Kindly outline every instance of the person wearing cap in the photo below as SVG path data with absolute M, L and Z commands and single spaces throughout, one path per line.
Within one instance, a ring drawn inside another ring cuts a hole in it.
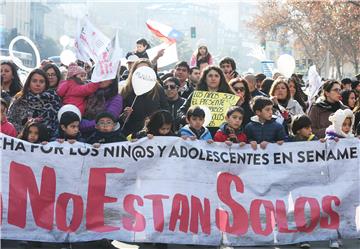
M 89 96 L 96 92 L 103 82 L 99 83 L 95 83 L 89 82 L 91 83 L 84 84 L 86 80 L 86 71 L 75 63 L 71 63 L 69 66 L 67 76 L 67 80 L 61 81 L 59 86 L 57 90 L 57 94 L 62 98 L 64 104 L 73 104 L 79 108 L 82 115 L 84 114 L 86 107 L 86 103 L 85 99 Z
M 58 115 L 59 127 L 57 131 L 53 137 L 52 137 L 51 141 L 55 141 L 55 140 L 60 143 L 67 141 L 71 144 L 75 143 L 76 141 L 80 142 L 84 142 L 84 140 L 81 135 L 79 128 L 80 123 L 81 119 L 81 115 L 80 110 L 75 106 L 70 104 L 66 104 L 68 105 L 65 105 L 59 110 Z
M 192 55 L 190 62 L 190 67 L 196 67 L 194 66 L 200 67 L 199 62 L 199 61 L 203 60 L 207 61 L 208 65 L 213 65 L 213 59 L 211 55 L 208 50 L 207 45 L 204 41 L 200 41 L 198 42 L 198 46 L 197 48 Z
M 137 55 L 133 54 L 129 54 L 129 55 L 130 56 L 126 57 L 127 61 L 126 63 L 127 65 L 127 70 L 125 70 L 121 76 L 121 80 L 125 81 L 128 77 L 129 72 L 131 69 L 134 63 L 139 60 L 139 57 Z
M 122 134 L 118 120 L 110 113 L 108 112 L 102 112 L 96 116 L 96 131 L 87 139 L 87 143 L 92 144 L 93 144 L 93 146 L 98 148 L 101 144 L 119 142 L 127 141 L 126 137 Z

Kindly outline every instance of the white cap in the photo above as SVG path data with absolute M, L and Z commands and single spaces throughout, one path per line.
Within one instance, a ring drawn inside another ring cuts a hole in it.
M 139 60 L 139 57 L 136 55 L 133 54 L 131 55 L 127 58 L 127 62 L 135 62 Z
M 73 112 L 78 115 L 80 120 L 81 120 L 81 112 L 80 112 L 79 108 L 74 105 L 71 104 L 67 104 L 63 106 L 59 109 L 57 117 L 59 122 L 60 122 L 61 117 L 63 113 L 68 112 L 68 111 Z

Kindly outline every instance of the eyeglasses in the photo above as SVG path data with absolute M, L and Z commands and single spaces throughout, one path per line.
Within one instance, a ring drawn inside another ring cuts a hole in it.
M 47 74 L 47 75 L 49 78 L 58 76 L 55 74 Z
M 177 86 L 175 85 L 164 85 L 164 89 L 166 90 L 170 90 L 168 89 L 172 90 L 176 89 Z
M 336 89 L 331 89 L 331 91 L 336 91 L 334 92 L 340 93 L 341 91 L 341 89 L 339 88 L 334 88 Z
M 97 125 L 103 127 L 109 126 L 113 126 L 115 124 L 112 122 L 98 122 Z
M 233 88 L 235 92 L 240 92 L 238 91 L 243 92 L 245 91 L 245 88 L 243 87 L 233 87 Z

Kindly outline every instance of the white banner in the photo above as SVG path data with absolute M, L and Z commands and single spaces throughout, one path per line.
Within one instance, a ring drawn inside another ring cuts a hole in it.
M 97 63 L 102 58 L 101 55 L 108 45 L 111 40 L 107 37 L 98 29 L 91 23 L 88 17 L 84 17 L 84 18 L 78 21 L 77 33 L 75 39 L 76 55 L 78 59 L 89 63 L 89 57 Z
M 313 142 L 288 143 L 283 145 L 270 144 L 267 149 L 254 151 L 249 147 L 228 146 L 222 143 L 207 144 L 203 141 L 185 141 L 179 138 L 157 137 L 151 140 L 145 138 L 133 143 L 126 142 L 103 145 L 98 149 L 82 143 L 72 145 L 53 143 L 42 146 L 1 135 L 0 144 L 2 151 L 2 239 L 50 241 L 87 241 L 105 238 L 131 242 L 153 242 L 213 245 L 225 244 L 234 246 L 251 245 L 286 244 L 304 241 L 336 239 L 339 233 L 344 239 L 360 237 L 360 213 L 359 144 L 359 139 L 342 139 L 337 143 L 331 141 L 327 143 Z

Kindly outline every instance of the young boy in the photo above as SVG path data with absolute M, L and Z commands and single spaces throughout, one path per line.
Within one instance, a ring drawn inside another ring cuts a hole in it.
M 17 132 L 15 128 L 12 123 L 8 122 L 6 115 L 8 107 L 8 106 L 7 102 L 3 99 L 1 99 L 1 121 L 0 132 L 4 134 L 8 135 L 12 137 L 16 137 L 17 133 Z
M 75 106 L 70 104 L 66 104 L 68 105 L 65 105 L 60 109 L 58 113 L 59 127 L 54 136 L 51 140 L 53 141 L 55 140 L 60 143 L 67 141 L 71 144 L 75 143 L 76 141 L 80 142 L 84 142 L 84 140 L 81 136 L 81 134 L 79 130 L 79 127 L 81 119 L 81 113 L 79 109 Z
M 205 127 L 203 127 L 203 126 L 205 119 L 205 113 L 203 109 L 202 109 L 198 106 L 194 106 L 190 108 L 189 109 L 186 114 L 186 120 L 188 124 L 183 127 L 180 129 L 180 133 L 181 137 L 185 139 L 189 137 L 190 137 L 191 140 L 205 140 L 209 143 L 213 143 L 212 137 L 209 130 Z
M 219 130 L 216 133 L 214 137 L 214 141 L 217 142 L 224 142 L 228 145 L 231 146 L 233 142 L 234 143 L 239 143 L 241 147 L 242 146 L 246 143 L 247 139 L 247 138 L 241 126 L 243 121 L 244 115 L 244 111 L 241 107 L 237 106 L 231 106 L 228 111 L 225 118 L 226 122 L 220 126 Z
M 275 142 L 280 145 L 283 143 L 286 135 L 285 132 L 284 127 L 280 124 L 276 122 L 276 118 L 273 118 L 273 102 L 269 98 L 262 96 L 256 96 L 253 100 L 251 108 L 256 115 L 252 117 L 250 122 L 246 125 L 245 129 L 245 133 L 253 149 L 256 150 L 258 142 L 260 144 L 260 148 L 265 149 L 268 143 L 273 143 Z
M 128 140 L 126 138 L 121 132 L 120 126 L 116 119 L 112 114 L 107 112 L 99 113 L 96 117 L 96 131 L 88 138 L 87 143 L 91 144 L 95 147 L 100 147 L 100 144 L 119 142 L 126 141 Z
M 314 141 L 319 139 L 312 133 L 311 122 L 310 118 L 307 115 L 303 114 L 301 115 L 297 115 L 292 118 L 291 128 L 293 135 L 291 141 Z

